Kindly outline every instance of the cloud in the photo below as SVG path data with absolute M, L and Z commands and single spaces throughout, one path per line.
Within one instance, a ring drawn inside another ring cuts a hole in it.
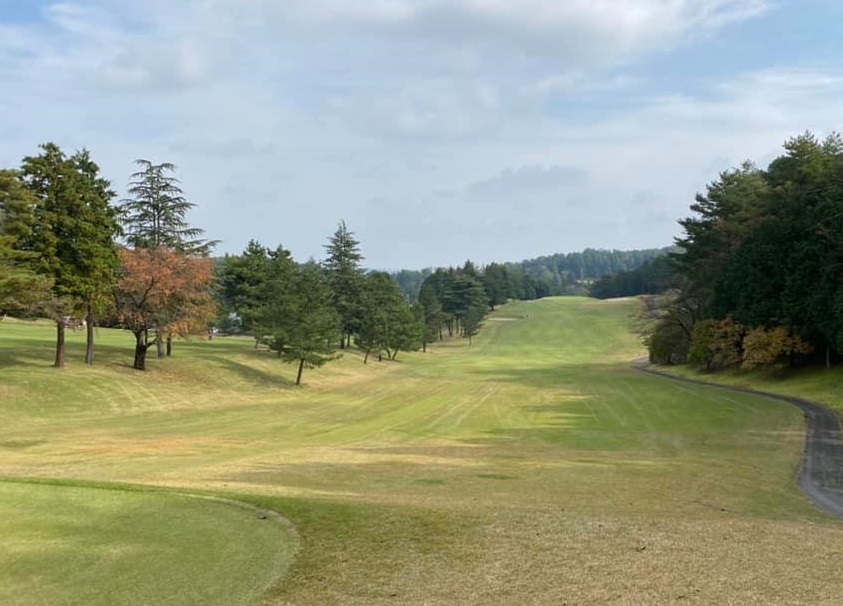
M 271 246 L 283 241 L 301 259 L 322 254 L 321 245 L 343 217 L 358 234 L 369 262 L 382 268 L 510 259 L 592 246 L 636 247 L 668 244 L 696 191 L 718 172 L 749 157 L 764 160 L 777 152 L 783 140 L 810 127 L 823 135 L 840 120 L 843 66 L 781 66 L 772 59 L 760 69 L 740 73 L 706 48 L 730 24 L 750 25 L 773 5 L 765 0 L 255 0 L 147 0 L 80 0 L 45 4 L 40 19 L 0 22 L 0 112 L 0 162 L 12 166 L 46 139 L 71 149 L 87 145 L 117 189 L 123 186 L 137 156 L 176 163 L 186 191 L 199 206 L 191 220 L 225 242 L 222 252 L 237 252 L 254 236 Z M 681 63 L 671 64 L 673 50 L 681 47 Z
M 564 190 L 585 185 L 588 179 L 586 172 L 580 169 L 567 166 L 560 166 L 544 167 L 537 164 L 516 169 L 506 169 L 493 177 L 469 185 L 467 189 L 469 196 L 481 198 L 510 198 L 515 199 L 519 196 L 535 194 L 558 194 L 560 190 Z

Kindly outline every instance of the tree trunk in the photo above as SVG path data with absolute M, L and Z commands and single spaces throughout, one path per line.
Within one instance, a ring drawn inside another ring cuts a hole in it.
M 305 361 L 302 357 L 300 360 L 297 376 L 296 385 L 300 387 L 301 383 L 302 375 Z
M 169 357 L 172 355 L 172 336 L 168 336 L 166 340 L 166 356 Z
M 345 349 L 345 332 L 342 332 L 341 334 L 339 347 L 341 348 L 339 349 Z
M 145 371 L 146 354 L 149 346 L 148 343 L 148 336 L 146 330 L 143 330 L 135 332 L 136 339 L 136 343 L 133 368 L 140 371 Z
M 159 359 L 165 357 L 165 345 L 161 329 L 157 329 L 156 334 L 156 338 L 155 345 L 156 343 L 157 355 Z
M 397 348 L 393 353 L 390 360 L 395 361 L 399 352 L 399 351 Z
M 93 305 L 89 302 L 87 306 L 87 311 L 85 320 L 86 322 L 86 356 L 85 361 L 88 366 L 93 366 L 94 362 L 94 318 Z
M 366 351 L 364 359 L 364 364 L 367 364 L 368 359 L 370 355 L 370 349 L 366 349 Z
M 423 341 L 423 353 L 426 353 L 426 349 L 427 343 L 426 341 Z
M 827 346 L 826 349 L 825 364 L 826 362 L 826 369 L 830 369 L 831 367 L 831 363 L 830 346 Z
M 65 367 L 65 355 L 66 351 L 65 336 L 65 325 L 64 318 L 60 318 L 57 322 L 57 336 L 55 358 L 54 367 L 61 369 Z

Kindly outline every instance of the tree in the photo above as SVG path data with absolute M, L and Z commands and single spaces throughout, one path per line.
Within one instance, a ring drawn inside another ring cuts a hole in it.
M 221 313 L 227 316 L 233 316 L 239 330 L 252 334 L 256 340 L 255 347 L 259 344 L 266 331 L 261 322 L 265 315 L 270 277 L 270 267 L 273 261 L 272 251 L 252 239 L 243 253 L 239 255 L 226 255 L 217 269 L 216 287 L 215 291 L 220 305 Z
M 421 333 L 419 325 L 397 284 L 387 273 L 375 272 L 365 277 L 362 312 L 357 343 L 365 351 L 364 364 L 372 353 L 386 352 L 388 358 L 394 360 L 400 351 L 413 351 L 418 349 L 421 344 Z
M 494 310 L 496 306 L 505 304 L 509 298 L 510 294 L 510 282 L 509 273 L 506 266 L 494 263 L 492 263 L 485 268 L 482 279 L 491 310 Z
M 179 180 L 172 175 L 177 168 L 171 163 L 155 164 L 149 160 L 139 159 L 134 162 L 142 169 L 131 175 L 128 189 L 129 197 L 121 201 L 122 220 L 125 230 L 126 242 L 133 248 L 152 248 L 165 247 L 175 252 L 203 256 L 209 254 L 217 242 L 201 239 L 204 230 L 189 225 L 186 218 L 187 212 L 197 205 L 188 201 L 181 187 Z
M 128 189 L 129 197 L 121 201 L 122 222 L 125 230 L 125 238 L 128 245 L 137 249 L 154 249 L 162 247 L 179 254 L 194 256 L 208 256 L 217 242 L 199 238 L 205 230 L 188 225 L 186 214 L 197 205 L 188 201 L 177 178 L 173 177 L 176 167 L 169 163 L 155 164 L 149 160 L 139 159 L 134 162 L 142 168 L 131 176 Z M 158 334 L 155 340 L 158 356 L 168 355 L 171 350 L 171 336 Z M 166 336 L 166 353 L 164 348 Z
M 761 327 L 748 331 L 743 340 L 743 353 L 742 368 L 749 369 L 764 366 L 771 366 L 783 357 L 809 353 L 811 348 L 797 336 L 792 334 L 790 330 L 783 326 L 778 326 L 771 329 Z
M 108 182 L 98 177 L 98 168 L 85 149 L 69 158 L 53 142 L 41 145 L 42 154 L 24 158 L 21 173 L 23 181 L 38 200 L 33 209 L 32 230 L 17 235 L 16 246 L 22 251 L 37 255 L 38 261 L 33 266 L 36 272 L 52 282 L 51 296 L 45 307 L 56 321 L 57 335 L 55 366 L 61 369 L 65 363 L 65 332 L 66 318 L 84 309 L 92 322 L 94 304 L 113 282 L 117 261 L 114 239 L 119 233 L 116 210 L 108 204 L 112 196 Z M 92 362 L 93 332 L 89 329 L 87 362 Z M 13 219 L 14 224 L 20 224 L 20 219 Z
M 18 238 L 31 238 L 34 220 L 34 210 L 39 200 L 26 188 L 16 171 L 0 170 L 0 314 L 9 311 L 28 311 L 49 298 L 51 283 L 48 277 L 36 274 L 31 265 L 37 260 L 35 254 L 23 252 L 16 249 Z
M 474 306 L 468 309 L 463 319 L 463 336 L 469 339 L 469 345 L 472 345 L 472 338 L 478 334 L 481 327 L 486 316 L 486 307 Z
M 79 235 L 85 243 L 86 267 L 86 280 L 83 285 L 83 302 L 85 309 L 86 341 L 86 364 L 93 365 L 94 359 L 94 327 L 97 313 L 105 310 L 109 302 L 109 297 L 117 280 L 119 262 L 115 239 L 121 232 L 118 220 L 119 210 L 109 204 L 116 194 L 110 189 L 110 182 L 99 176 L 99 167 L 91 158 L 88 150 L 83 150 L 70 158 L 84 184 L 81 190 L 83 220 L 79 222 L 85 231 Z
M 284 361 L 298 364 L 296 386 L 301 385 L 304 368 L 317 368 L 337 358 L 333 345 L 341 327 L 340 319 L 332 304 L 331 291 L 319 266 L 312 264 L 307 264 L 298 270 L 295 276 L 289 301 L 283 308 L 289 319 L 284 323 L 285 329 L 282 334 L 283 344 L 280 355 Z
M 146 356 L 148 348 L 166 333 L 185 335 L 204 327 L 204 323 L 216 312 L 210 288 L 213 277 L 213 263 L 211 259 L 185 256 L 163 247 L 151 249 L 120 249 L 121 271 L 120 279 L 114 294 L 117 319 L 122 326 L 134 334 L 136 341 L 133 368 L 142 371 L 146 369 Z M 154 329 L 160 329 L 150 341 L 149 332 Z
M 349 231 L 345 222 L 341 221 L 336 231 L 325 246 L 328 256 L 322 264 L 328 276 L 328 282 L 331 289 L 333 305 L 340 318 L 341 328 L 340 348 L 344 348 L 350 343 L 351 335 L 356 333 L 360 326 L 361 298 L 363 286 L 363 272 L 359 265 L 363 258 L 359 250 L 359 243 L 354 237 L 354 233 Z

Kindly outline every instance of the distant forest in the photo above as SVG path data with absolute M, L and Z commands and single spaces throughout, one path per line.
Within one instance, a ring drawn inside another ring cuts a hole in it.
M 588 294 L 594 283 L 605 276 L 624 274 L 637 270 L 670 252 L 671 248 L 627 251 L 590 249 L 579 252 L 556 254 L 519 262 L 492 263 L 485 267 L 485 271 L 497 276 L 503 281 L 509 298 L 524 300 L 531 300 L 550 296 Z M 430 268 L 422 270 L 402 270 L 391 274 L 411 303 L 417 301 L 423 282 L 438 270 Z

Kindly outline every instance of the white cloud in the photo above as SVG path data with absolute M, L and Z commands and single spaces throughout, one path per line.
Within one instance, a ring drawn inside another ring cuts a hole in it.
M 839 122 L 843 75 L 839 70 L 773 68 L 696 83 L 695 90 L 662 84 L 663 95 L 650 92 L 651 81 L 626 68 L 629 63 L 711 33 L 728 24 L 760 15 L 770 4 L 760 0 L 395 0 L 182 1 L 81 0 L 52 6 L 41 24 L 0 25 L 0 111 L 7 118 L 0 127 L 0 162 L 11 165 L 48 138 L 70 148 L 88 146 L 118 189 L 124 185 L 135 156 L 175 162 L 187 192 L 201 205 L 193 219 L 234 253 L 253 236 L 272 246 L 283 241 L 298 257 L 319 256 L 325 238 L 343 217 L 359 235 L 370 263 L 382 267 L 506 259 L 593 246 L 649 246 L 669 243 L 696 190 L 720 170 L 749 157 L 767 158 L 785 138 L 811 127 L 822 135 Z M 646 211 L 632 201 L 644 197 L 651 202 Z

